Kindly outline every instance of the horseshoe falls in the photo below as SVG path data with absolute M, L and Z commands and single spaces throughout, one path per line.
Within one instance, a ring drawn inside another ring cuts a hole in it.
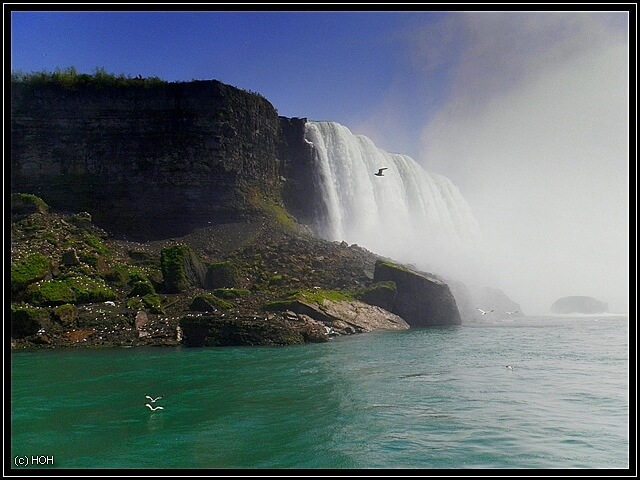
M 458 274 L 456 268 L 463 270 L 464 259 L 469 258 L 480 238 L 480 228 L 466 201 L 456 186 L 446 177 L 425 171 L 417 162 L 407 155 L 389 153 L 376 147 L 370 139 L 362 135 L 355 135 L 346 127 L 334 122 L 306 122 L 305 139 L 315 147 L 316 179 L 320 186 L 324 203 L 316 228 L 321 236 L 329 240 L 355 243 L 381 255 L 406 263 L 412 263 L 423 269 L 438 269 L 441 273 Z M 386 168 L 382 177 L 374 175 L 381 168 Z

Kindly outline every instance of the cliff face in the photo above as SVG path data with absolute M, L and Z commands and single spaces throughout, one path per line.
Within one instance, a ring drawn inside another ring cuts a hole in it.
M 280 139 L 280 122 L 273 106 L 262 97 L 215 81 L 196 81 L 187 83 L 171 83 L 149 87 L 113 87 L 81 86 L 71 90 L 58 85 L 35 85 L 11 83 L 11 191 L 37 194 L 55 209 L 90 212 L 95 223 L 113 232 L 137 239 L 154 239 L 182 235 L 199 226 L 235 220 L 250 212 L 256 195 L 280 200 L 280 177 L 278 155 Z
M 288 211 L 294 215 L 298 221 L 307 225 L 312 225 L 318 217 L 318 210 L 323 204 L 314 167 L 314 150 L 312 145 L 304 139 L 306 118 L 294 118 L 280 117 L 281 136 L 278 149 L 281 162 L 281 172 L 285 179 L 282 190 L 282 197 Z

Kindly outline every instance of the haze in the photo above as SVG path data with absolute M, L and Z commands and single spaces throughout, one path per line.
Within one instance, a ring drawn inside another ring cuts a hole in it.
M 629 298 L 629 128 L 628 39 L 619 17 L 601 14 L 563 14 L 497 13 L 493 14 L 462 14 L 445 18 L 440 23 L 416 31 L 407 43 L 413 46 L 414 58 L 428 80 L 454 42 L 456 46 L 455 62 L 446 68 L 452 82 L 446 100 L 421 128 L 421 142 L 417 159 L 427 170 L 443 174 L 459 186 L 482 227 L 483 243 L 471 264 L 453 266 L 458 272 L 467 269 L 466 280 L 501 288 L 528 313 L 546 313 L 555 299 L 568 295 L 588 295 L 607 302 L 612 312 L 628 312 Z M 389 117 L 378 125 L 374 118 L 361 126 L 381 147 L 395 149 Z M 394 102 L 387 96 L 387 108 Z

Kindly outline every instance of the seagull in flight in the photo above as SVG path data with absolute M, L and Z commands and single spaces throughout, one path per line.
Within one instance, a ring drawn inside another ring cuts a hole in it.
M 512 311 L 512 312 L 510 311 L 505 312 L 509 315 L 511 315 L 517 313 L 519 312 L 517 311 Z
M 145 396 L 147 397 L 144 397 L 151 401 L 151 403 L 155 403 L 158 400 L 164 397 L 160 396 L 156 398 L 155 399 L 148 395 Z
M 154 407 L 148 403 L 144 405 L 149 408 L 151 411 L 162 410 L 165 408 L 161 406 Z
M 479 310 L 483 316 L 494 311 L 493 309 L 489 310 L 490 311 L 485 311 L 479 308 L 476 309 Z
M 380 168 L 377 173 L 374 174 L 377 176 L 384 176 L 383 173 L 384 170 L 389 169 L 386 167 L 384 168 Z

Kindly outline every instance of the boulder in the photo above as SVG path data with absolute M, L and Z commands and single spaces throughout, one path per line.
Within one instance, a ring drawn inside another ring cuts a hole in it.
M 588 296 L 567 296 L 559 299 L 554 302 L 551 307 L 551 312 L 561 314 L 581 313 L 588 314 L 603 313 L 608 311 L 608 305 L 607 303 Z
M 388 261 L 378 260 L 375 265 L 374 282 L 395 282 L 397 289 L 397 293 L 393 302 L 391 312 L 401 317 L 412 327 L 419 327 L 453 325 L 461 325 L 461 319 L 456 302 L 447 284 L 440 279 L 432 275 L 424 273 L 418 273 L 405 267 L 394 264 Z

